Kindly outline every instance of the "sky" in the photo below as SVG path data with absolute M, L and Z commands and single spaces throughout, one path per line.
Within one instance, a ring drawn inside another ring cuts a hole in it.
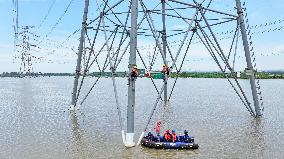
M 29 30 L 39 37 L 29 39 L 32 44 L 38 44 L 38 48 L 33 48 L 32 55 L 42 59 L 33 62 L 33 68 L 35 72 L 74 72 L 76 64 L 76 53 L 79 43 L 78 39 L 80 35 L 78 31 L 66 41 L 69 35 L 81 27 L 84 1 L 72 0 L 19 0 L 19 22 L 20 32 L 22 26 L 35 26 Z M 251 29 L 253 45 L 256 57 L 257 67 L 260 70 L 284 70 L 284 28 L 284 14 L 283 10 L 284 6 L 283 0 L 275 0 L 272 2 L 265 0 L 251 1 L 246 1 L 246 5 L 248 16 L 248 22 L 250 26 L 257 26 Z M 0 0 L 0 72 L 18 72 L 20 67 L 20 53 L 15 51 L 14 42 L 13 18 L 15 17 L 13 10 L 13 5 L 12 0 Z M 218 68 L 202 44 L 197 41 L 190 49 L 190 55 L 186 58 L 183 71 L 218 71 Z M 143 37 L 138 37 L 138 47 L 141 48 L 141 53 L 145 61 L 149 61 L 148 56 L 153 54 L 153 47 L 154 41 Z M 227 11 L 233 14 L 235 1 L 233 0 L 213 0 L 210 8 L 218 10 Z M 246 67 L 241 40 L 240 38 L 236 59 L 236 68 L 242 70 Z M 184 22 L 171 19 L 166 22 L 169 29 L 184 29 L 188 27 Z M 98 8 L 95 1 L 90 1 L 90 12 L 88 16 L 89 21 L 98 15 Z M 234 30 L 234 25 L 230 24 L 212 28 L 217 33 Z M 179 36 L 168 40 L 172 44 L 171 48 L 174 53 L 178 50 L 179 46 L 173 44 L 184 36 Z M 230 46 L 230 38 L 220 41 L 225 52 Z M 191 19 L 193 13 L 189 12 L 181 11 L 180 14 Z M 126 70 L 128 58 L 126 57 L 122 62 L 121 70 Z M 116 8 L 117 11 L 128 11 L 124 4 Z M 159 70 L 162 61 L 160 56 L 154 68 Z M 158 3 L 148 0 L 144 2 L 149 6 L 154 6 Z M 103 32 L 99 36 L 100 40 L 97 45 L 102 44 L 104 36 Z M 158 31 L 161 26 L 158 17 L 155 21 Z M 141 60 L 137 60 L 138 67 L 142 67 Z M 183 2 L 193 3 L 192 0 L 183 0 Z M 104 55 L 98 60 L 103 62 Z M 213 17 L 218 15 L 210 14 L 209 17 Z M 143 21 L 142 27 L 147 26 Z M 220 39 L 226 36 L 220 35 Z M 117 1 L 111 1 L 112 4 Z M 174 6 L 176 4 L 168 3 Z M 64 47 L 60 47 L 62 43 Z M 178 63 L 182 63 L 180 59 Z

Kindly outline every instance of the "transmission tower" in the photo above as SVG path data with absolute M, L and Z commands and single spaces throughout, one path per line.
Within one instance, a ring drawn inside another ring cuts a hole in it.
M 37 48 L 38 47 L 34 44 L 38 36 L 33 33 L 32 29 L 36 27 L 33 26 L 23 26 L 18 34 L 19 35 L 18 44 L 16 44 L 17 49 L 18 53 L 16 56 L 16 58 L 20 59 L 20 72 L 22 75 L 31 73 L 34 71 L 33 66 L 33 62 L 37 60 L 39 60 L 42 58 L 36 57 L 36 56 L 32 54 L 33 49 Z
M 134 74 L 136 67 L 152 68 L 154 64 L 159 62 L 151 62 L 152 66 L 147 66 L 143 58 L 149 50 L 159 55 L 160 60 L 170 73 L 175 69 L 176 73 L 180 73 L 185 61 L 185 57 L 190 53 L 193 43 L 201 43 L 208 52 L 235 92 L 249 112 L 254 117 L 262 116 L 256 88 L 255 75 L 256 68 L 252 65 L 251 54 L 247 36 L 248 28 L 244 20 L 243 9 L 240 0 L 232 0 L 235 4 L 229 12 L 211 8 L 213 1 L 209 0 L 187 2 L 179 0 L 154 0 L 150 1 L 136 0 L 127 1 L 121 0 L 114 1 L 106 0 L 97 1 L 97 16 L 88 21 L 89 1 L 85 0 L 85 4 L 78 55 L 74 85 L 70 110 L 74 111 L 78 107 L 83 104 L 101 77 L 97 78 L 89 90 L 83 97 L 81 91 L 87 71 L 93 71 L 97 69 L 102 73 L 107 69 L 111 70 L 115 98 L 123 141 L 126 147 L 131 147 L 135 145 L 133 139 L 134 133 L 135 85 L 137 78 Z M 234 59 L 230 58 L 237 49 L 237 42 L 240 34 L 242 38 L 244 51 L 246 59 L 246 73 L 249 78 L 254 107 L 254 110 L 234 71 Z M 128 86 L 127 127 L 126 135 L 124 134 L 122 118 L 120 111 L 119 101 L 116 85 L 115 74 L 119 68 L 123 70 L 128 70 L 127 76 Z M 154 103 L 150 116 L 147 121 L 145 128 L 140 137 L 140 141 L 148 127 L 159 101 L 163 100 L 165 107 L 171 97 L 177 81 L 177 77 L 169 94 L 168 89 L 168 74 L 164 74 L 162 87 L 158 89 L 155 81 L 150 77 L 157 94 L 157 98 Z M 220 38 L 215 30 L 222 30 L 225 24 L 235 28 L 230 42 L 230 46 L 228 50 L 224 49 Z M 82 60 L 83 51 L 88 48 L 87 59 L 82 69 Z M 182 24 L 186 28 L 178 29 L 174 29 L 174 24 Z M 147 49 L 140 43 L 146 43 L 152 46 Z M 128 54 L 128 62 L 123 60 Z M 138 63 L 136 55 L 138 55 L 140 62 Z M 93 66 L 97 63 L 97 67 Z
M 19 14 L 18 11 L 19 9 L 18 4 L 18 0 L 14 0 L 12 1 L 13 5 L 13 11 L 12 9 L 13 17 L 13 27 L 12 25 L 14 32 L 14 52 L 17 52 L 17 48 L 16 45 L 18 42 L 18 31 L 19 27 L 18 14 Z

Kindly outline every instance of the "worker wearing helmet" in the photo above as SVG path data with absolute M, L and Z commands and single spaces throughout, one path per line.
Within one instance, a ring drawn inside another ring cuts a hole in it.
M 172 141 L 172 133 L 171 135 L 170 130 L 166 130 L 166 132 L 164 134 L 164 138 L 166 142 L 168 142 Z
M 148 141 L 154 141 L 154 137 L 152 133 L 150 132 L 148 132 L 148 135 L 146 137 Z
M 162 121 L 157 121 L 156 126 L 154 129 L 156 130 L 157 136 L 160 136 L 161 122 Z
M 131 76 L 134 80 L 135 79 L 138 77 L 138 70 L 137 66 L 134 66 L 132 71 Z
M 163 67 L 161 72 L 163 76 L 163 80 L 165 83 L 166 79 L 166 75 L 170 75 L 169 74 L 168 66 L 165 64 L 163 64 Z
M 163 64 L 162 73 L 164 75 L 168 73 L 168 68 L 166 64 Z
M 183 138 L 184 142 L 189 142 L 190 138 L 188 134 L 188 131 L 186 130 L 184 130 L 184 134 Z

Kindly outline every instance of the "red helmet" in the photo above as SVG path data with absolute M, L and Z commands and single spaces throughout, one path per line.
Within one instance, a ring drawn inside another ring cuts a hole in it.
M 169 133 L 170 131 L 171 130 L 166 130 L 166 133 Z

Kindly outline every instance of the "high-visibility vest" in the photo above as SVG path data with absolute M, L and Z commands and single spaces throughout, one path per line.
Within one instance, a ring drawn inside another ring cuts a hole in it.
M 174 133 L 172 134 L 173 138 L 173 142 L 175 142 L 177 139 L 177 135 Z
M 167 141 L 171 140 L 171 135 L 167 133 L 165 134 L 165 138 Z

